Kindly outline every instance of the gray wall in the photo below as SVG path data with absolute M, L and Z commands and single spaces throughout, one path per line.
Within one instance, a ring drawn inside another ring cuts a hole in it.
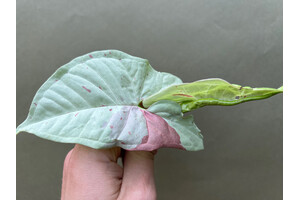
M 253 86 L 279 87 L 282 83 L 282 0 L 257 0 L 247 1 L 243 0 L 161 1 L 156 1 L 75 0 L 71 1 L 63 0 L 17 0 L 17 126 L 26 118 L 32 98 L 40 86 L 58 67 L 83 54 L 96 50 L 117 49 L 133 55 L 148 59 L 156 70 L 169 72 L 181 77 L 183 81 L 188 82 L 211 77 L 220 77 L 232 83 Z M 155 172 L 158 194 L 158 199 L 227 200 L 275 200 L 282 199 L 282 95 L 278 95 L 266 100 L 246 103 L 231 107 L 205 107 L 192 112 L 196 122 L 205 138 L 205 150 L 197 152 L 186 152 L 174 149 L 160 149 L 156 157 Z M 60 198 L 61 177 L 64 157 L 73 145 L 50 142 L 26 133 L 21 133 L 16 137 L 17 147 L 17 200 L 51 200 Z

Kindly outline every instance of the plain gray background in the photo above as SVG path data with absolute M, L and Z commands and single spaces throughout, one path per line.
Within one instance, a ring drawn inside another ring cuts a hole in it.
M 96 50 L 117 49 L 136 56 L 148 59 L 155 70 L 168 72 L 177 75 L 185 82 L 189 82 L 206 78 L 220 77 L 232 83 L 254 86 L 278 87 L 282 85 L 282 0 L 243 0 L 161 1 L 135 1 L 57 0 L 17 0 L 17 125 L 26 119 L 31 101 L 38 89 L 56 69 L 76 57 Z M 175 149 L 160 149 L 155 159 L 155 175 L 159 200 L 179 199 L 232 200 L 275 200 L 282 199 L 282 95 L 278 95 L 266 100 L 246 103 L 230 107 L 219 107 L 215 106 L 205 107 L 192 112 L 196 123 L 204 136 L 205 151 L 187 152 Z M 60 192 L 63 162 L 65 155 L 74 145 L 51 142 L 27 133 L 20 133 L 17 137 L 17 200 L 49 200 L 60 199 Z

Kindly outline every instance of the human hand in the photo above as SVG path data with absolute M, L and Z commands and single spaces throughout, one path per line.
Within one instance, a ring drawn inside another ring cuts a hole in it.
M 63 174 L 63 182 L 62 187 L 61 200 L 128 200 L 152 200 L 156 199 L 156 192 L 154 178 L 154 152 L 140 151 L 125 151 L 123 159 L 123 168 L 117 164 L 117 160 L 121 155 L 121 149 L 117 147 L 109 149 L 93 149 L 82 145 L 76 144 L 74 148 L 69 152 L 65 159 Z

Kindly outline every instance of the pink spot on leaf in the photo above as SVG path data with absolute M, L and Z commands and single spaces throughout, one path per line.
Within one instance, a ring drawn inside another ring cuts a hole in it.
M 142 139 L 141 145 L 142 144 L 148 143 L 147 142 L 149 138 L 149 135 L 145 135 Z
M 90 93 L 92 91 L 88 89 L 84 86 L 81 87 Z
M 124 119 L 122 118 L 121 116 L 120 120 Z
M 103 55 L 106 56 L 106 54 Z
M 127 144 L 125 142 L 121 142 L 121 144 Z
M 111 54 L 111 52 L 108 53 Z
M 182 96 L 189 97 L 193 97 L 193 96 L 185 94 L 173 94 L 173 96 Z
M 76 117 L 79 113 L 76 113 L 75 116 Z
M 109 109 L 109 111 L 112 111 L 112 109 Z
M 93 58 L 93 56 L 91 55 L 88 56 L 91 58 Z
M 112 130 L 114 128 L 111 124 L 110 127 Z
M 35 106 L 37 106 L 37 103 L 34 103 Z
M 103 87 L 99 86 L 99 89 L 102 90 L 102 88 Z
M 128 133 L 130 136 L 132 134 L 129 130 Z

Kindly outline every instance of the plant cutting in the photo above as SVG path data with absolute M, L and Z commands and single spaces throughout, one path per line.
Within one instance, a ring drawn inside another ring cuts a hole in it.
M 106 50 L 93 52 L 76 58 L 58 69 L 41 87 L 37 92 L 30 107 L 29 113 L 25 121 L 17 127 L 17 133 L 26 132 L 34 134 L 42 138 L 58 142 L 79 144 L 96 149 L 103 149 L 115 147 L 120 147 L 125 150 L 134 151 L 138 150 L 151 151 L 164 147 L 176 148 L 191 151 L 203 150 L 203 138 L 198 127 L 194 124 L 192 116 L 183 116 L 189 111 L 210 105 L 219 105 L 228 106 L 254 100 L 264 99 L 283 92 L 283 87 L 277 88 L 254 88 L 232 84 L 218 78 L 206 79 L 184 84 L 178 77 L 168 73 L 155 71 L 150 65 L 148 60 L 132 56 L 118 50 Z

